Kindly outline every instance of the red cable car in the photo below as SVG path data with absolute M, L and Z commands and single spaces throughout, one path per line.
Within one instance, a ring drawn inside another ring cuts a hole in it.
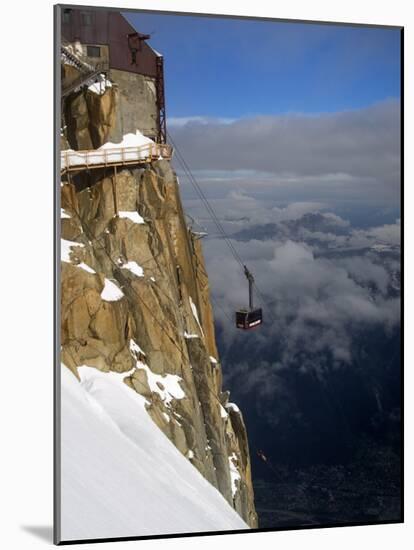
M 260 308 L 255 309 L 253 305 L 253 290 L 254 278 L 245 265 L 244 268 L 244 272 L 249 284 L 249 309 L 241 309 L 236 312 L 236 327 L 240 329 L 246 330 L 254 328 L 262 324 L 263 320 L 262 315 L 262 309 Z

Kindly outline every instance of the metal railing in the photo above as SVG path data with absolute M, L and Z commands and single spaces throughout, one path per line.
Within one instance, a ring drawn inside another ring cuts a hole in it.
M 72 64 L 77 67 L 79 71 L 85 73 L 89 72 L 94 69 L 94 65 L 92 65 L 88 59 L 80 52 L 75 52 L 73 47 L 69 44 L 67 45 L 61 44 L 61 55 L 64 59 Z
M 61 95 L 62 99 L 83 86 L 92 84 L 97 78 L 101 74 L 106 74 L 109 68 L 108 63 L 101 62 L 97 65 L 94 70 L 89 73 L 84 73 L 68 86 L 62 89 Z
M 168 144 L 148 143 L 140 146 L 128 147 L 109 148 L 93 150 L 67 150 L 61 151 L 61 174 L 71 171 L 78 171 L 94 169 L 111 166 L 134 165 L 150 163 L 156 160 L 164 159 L 169 160 L 172 158 L 173 150 L 172 146 Z
M 105 76 L 109 70 L 109 63 L 107 60 L 98 62 L 92 65 L 86 59 L 81 53 L 75 52 L 70 45 L 61 44 L 61 56 L 78 69 L 80 73 L 79 77 L 63 89 L 61 95 L 62 99 L 74 91 L 83 86 L 94 82 L 94 81 L 102 72 Z

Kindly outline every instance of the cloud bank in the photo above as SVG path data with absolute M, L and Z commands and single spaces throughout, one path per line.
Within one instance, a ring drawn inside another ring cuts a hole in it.
M 318 373 L 352 364 L 355 352 L 354 344 L 362 330 L 379 328 L 389 334 L 400 325 L 399 271 L 399 223 L 366 230 L 356 230 L 335 214 L 318 212 L 291 219 L 284 219 L 270 226 L 273 232 L 266 238 L 255 239 L 256 225 L 251 228 L 252 239 L 233 240 L 238 251 L 255 275 L 260 290 L 264 297 L 264 311 L 265 325 L 251 337 L 257 347 L 269 350 L 273 347 L 273 362 L 276 369 L 298 368 L 303 371 L 311 369 Z M 223 342 L 229 347 L 243 338 L 229 321 L 228 315 L 247 302 L 247 285 L 243 275 L 230 255 L 224 242 L 218 238 L 206 242 L 205 250 L 212 289 L 216 301 L 224 307 L 215 309 L 216 320 L 224 332 Z M 331 233 L 319 230 L 327 222 L 332 229 Z M 310 219 L 315 230 L 308 230 Z
M 400 173 L 400 103 L 396 100 L 388 100 L 360 110 L 314 115 L 296 113 L 273 116 L 258 116 L 236 120 L 216 120 L 200 117 L 190 120 L 184 119 L 170 127 L 170 132 L 175 143 L 185 156 L 198 179 L 204 181 L 207 191 L 217 195 L 218 187 L 251 188 L 260 187 L 261 192 L 278 189 L 280 197 L 285 199 L 299 193 L 308 200 L 310 196 L 341 200 L 361 198 L 365 200 L 384 201 L 399 199 Z
M 399 287 L 399 260 L 400 226 L 399 222 L 400 182 L 400 102 L 388 100 L 360 110 L 315 115 L 287 114 L 276 116 L 257 116 L 234 121 L 203 118 L 179 121 L 171 129 L 174 141 L 185 156 L 227 233 L 232 235 L 238 252 L 255 275 L 259 287 L 265 298 L 264 309 L 265 325 L 249 339 L 257 349 L 266 349 L 269 353 L 275 379 L 281 370 L 295 368 L 320 374 L 325 370 L 349 366 L 355 359 L 355 342 L 361 331 L 378 329 L 390 334 L 398 327 L 400 312 Z M 215 315 L 226 346 L 244 344 L 232 323 L 233 311 L 247 303 L 247 282 L 205 212 L 204 208 L 181 176 L 181 188 L 186 208 L 211 233 L 204 246 L 209 275 L 216 304 Z M 340 211 L 365 208 L 364 212 L 393 212 L 395 221 L 355 227 Z

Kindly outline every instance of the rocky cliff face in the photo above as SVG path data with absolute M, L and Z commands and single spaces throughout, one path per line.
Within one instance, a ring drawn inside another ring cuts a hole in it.
M 217 488 L 250 526 L 257 527 L 251 479 L 249 453 L 246 432 L 241 413 L 235 405 L 228 402 L 228 394 L 222 391 L 222 372 L 216 346 L 208 282 L 200 242 L 187 227 L 180 199 L 177 179 L 169 161 L 161 160 L 132 169 L 99 169 L 62 179 L 61 194 L 62 213 L 61 330 L 62 362 L 76 374 L 79 366 L 86 365 L 104 372 L 113 371 L 125 374 L 124 383 L 146 398 L 148 415 L 210 483 Z M 74 149 L 98 147 L 104 142 L 120 114 L 117 110 L 116 87 L 111 87 L 102 94 L 95 94 L 87 89 L 69 96 L 64 105 L 65 135 L 61 141 Z

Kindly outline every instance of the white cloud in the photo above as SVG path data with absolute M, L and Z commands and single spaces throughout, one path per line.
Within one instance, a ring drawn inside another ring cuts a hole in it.
M 231 118 L 220 117 L 196 116 L 190 116 L 186 117 L 168 117 L 167 122 L 169 126 L 181 127 L 194 124 L 204 125 L 211 124 L 229 124 L 233 123 L 237 119 Z
M 234 185 L 255 191 L 259 188 L 272 192 L 274 197 L 304 200 L 313 200 L 322 196 L 329 201 L 338 200 L 381 201 L 388 204 L 399 200 L 400 175 L 400 103 L 395 100 L 389 100 L 364 109 L 344 112 L 323 114 L 313 116 L 296 114 L 257 116 L 233 121 L 207 120 L 197 116 L 196 120 L 180 119 L 170 128 L 174 140 L 196 176 L 208 184 L 216 182 L 218 186 Z
M 371 247 L 381 238 L 395 243 L 397 224 L 355 232 L 346 221 L 334 214 L 327 212 L 320 218 L 322 223 L 326 220 L 347 233 L 341 236 L 329 232 L 329 247 L 321 238 L 321 248 L 285 235 L 263 240 L 234 241 L 237 251 L 255 275 L 260 291 L 267 297 L 264 306 L 265 325 L 253 336 L 266 347 L 275 342 L 275 356 L 280 368 L 288 368 L 299 363 L 301 369 L 321 369 L 327 353 L 332 356 L 331 367 L 349 364 L 353 361 L 354 337 L 362 330 L 379 327 L 387 331 L 398 327 L 400 315 L 400 299 L 389 295 L 391 280 L 390 270 L 380 263 L 380 257 L 373 252 L 366 252 L 366 245 Z M 242 273 L 222 240 L 213 239 L 204 243 L 210 280 L 214 295 L 227 312 L 231 313 L 240 306 L 247 304 L 247 284 Z M 225 340 L 229 345 L 238 334 L 219 309 L 215 307 L 215 315 L 223 328 Z M 306 236 L 327 235 L 322 231 L 308 231 Z M 323 254 L 325 250 L 335 250 L 336 254 L 332 258 Z M 279 224 L 293 231 L 297 226 L 287 225 L 283 219 Z M 394 271 L 399 269 L 398 261 L 388 263 Z M 355 247 L 349 256 L 350 243 Z M 285 208 L 295 213 L 295 208 Z

